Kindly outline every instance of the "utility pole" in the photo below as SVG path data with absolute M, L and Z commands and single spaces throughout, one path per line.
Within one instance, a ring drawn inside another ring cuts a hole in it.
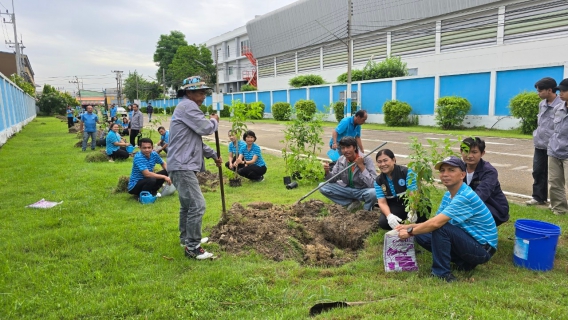
M 82 103 L 81 90 L 79 86 L 80 82 L 82 84 L 78 79 L 77 75 L 76 77 L 75 75 L 75 80 L 73 81 L 69 81 L 69 83 L 72 83 L 77 85 L 78 94 L 81 106 L 82 106 Z
M 352 62 L 352 56 L 351 51 L 352 45 L 351 32 L 352 10 L 352 0 L 348 0 L 348 18 L 347 22 L 348 40 L 347 52 L 348 56 L 347 82 L 346 95 L 346 101 L 344 111 L 345 109 L 345 117 L 351 116 L 351 84 Z
M 166 103 L 165 101 L 166 93 L 166 87 L 165 72 L 165 68 L 161 69 L 163 70 L 163 98 L 164 96 L 163 100 L 163 104 L 164 102 L 163 106 L 165 109 L 166 105 L 165 107 Z
M 116 73 L 117 87 L 117 101 L 118 107 L 121 107 L 122 97 L 122 75 L 123 71 L 113 70 L 110 72 Z
M 0 13 L 0 14 L 4 15 L 8 15 L 10 17 L 10 21 L 6 21 L 6 20 L 7 19 L 3 18 L 4 23 L 9 23 L 13 24 L 14 34 L 14 42 L 4 41 L 8 45 L 13 45 L 15 49 L 16 64 L 17 74 L 19 76 L 23 76 L 23 68 L 22 64 L 20 42 L 18 42 L 17 33 L 16 21 L 14 9 L 14 4 L 13 0 L 12 1 L 12 10 L 13 10 L 11 14 L 6 9 L 6 13 Z
M 139 100 L 138 89 L 139 91 L 138 84 L 138 75 L 136 70 L 135 69 L 136 83 L 136 100 Z

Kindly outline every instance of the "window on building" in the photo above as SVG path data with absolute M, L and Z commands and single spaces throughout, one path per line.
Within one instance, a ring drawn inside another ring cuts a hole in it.
M 230 57 L 230 47 L 228 44 L 226 50 L 227 53 L 227 57 Z
M 221 48 L 217 49 L 217 56 L 216 58 L 218 59 L 222 59 L 222 55 Z M 213 60 L 215 61 L 215 60 L 215 56 Z
M 249 40 L 245 40 L 240 42 L 241 50 L 241 55 L 243 55 L 246 53 L 244 52 L 250 51 L 250 44 Z
M 408 76 L 417 76 L 418 74 L 418 68 L 411 68 L 407 70 L 408 72 Z
M 231 75 L 233 74 L 233 67 L 229 67 L 228 70 L 228 74 Z

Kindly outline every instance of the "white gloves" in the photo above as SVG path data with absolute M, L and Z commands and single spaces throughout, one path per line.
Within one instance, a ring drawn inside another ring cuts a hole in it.
M 391 213 L 387 216 L 387 220 L 389 225 L 393 230 L 398 226 L 401 221 L 402 223 L 402 219 Z
M 410 223 L 416 223 L 418 216 L 416 212 L 417 211 L 411 210 L 408 214 L 407 218 Z

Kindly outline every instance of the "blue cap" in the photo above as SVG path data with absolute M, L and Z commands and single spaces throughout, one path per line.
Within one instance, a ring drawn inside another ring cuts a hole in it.
M 466 167 L 464 162 L 459 158 L 455 156 L 450 156 L 437 163 L 436 162 L 435 169 L 438 171 L 443 164 L 447 164 L 454 167 L 459 167 L 462 171 L 466 172 Z

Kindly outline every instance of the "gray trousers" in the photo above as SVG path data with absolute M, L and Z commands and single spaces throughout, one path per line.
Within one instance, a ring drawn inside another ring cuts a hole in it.
M 90 136 L 91 138 L 91 149 L 95 149 L 96 145 L 96 132 L 88 132 L 84 131 L 83 133 L 82 150 L 85 151 L 87 147 L 87 142 L 89 138 Z
M 550 186 L 549 194 L 550 196 L 550 204 L 553 211 L 557 213 L 568 213 L 568 204 L 567 202 L 565 185 L 568 177 L 568 159 L 559 159 L 548 155 L 548 178 Z
M 169 175 L 178 192 L 180 204 L 179 229 L 180 231 L 180 242 L 191 248 L 195 248 L 200 245 L 202 234 L 202 218 L 206 209 L 206 204 L 197 179 L 195 172 L 187 170 L 169 172 Z

